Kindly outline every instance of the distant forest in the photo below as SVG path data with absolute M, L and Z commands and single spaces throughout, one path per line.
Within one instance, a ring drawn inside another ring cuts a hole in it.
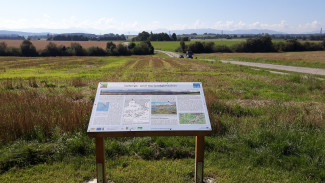
M 142 32 L 138 34 L 139 35 L 135 37 L 131 40 L 134 41 L 148 41 L 146 40 L 153 41 L 177 41 L 177 37 L 175 33 L 174 32 L 171 36 L 166 33 L 159 33 L 155 34 L 151 32 L 152 33 L 149 33 L 145 31 Z
M 305 51 L 321 51 L 325 50 L 325 40 L 316 42 L 309 42 L 307 41 L 302 43 L 295 39 L 289 39 L 284 41 L 278 42 L 272 42 L 272 37 L 269 35 L 264 35 L 264 36 L 253 38 L 249 38 L 245 41 L 231 46 L 221 45 L 217 45 L 211 41 L 199 42 L 201 41 L 193 41 L 186 45 L 184 41 L 180 41 L 180 46 L 174 51 L 181 52 L 191 51 L 195 53 L 204 53 L 225 52 L 252 52 L 250 53 L 257 52 L 282 52 Z
M 125 41 L 126 39 L 126 38 L 123 33 L 122 35 L 110 33 L 111 34 L 106 34 L 99 36 L 98 36 L 91 34 L 62 34 L 58 35 L 50 36 L 46 39 L 49 41 Z
M 25 37 L 17 35 L 0 35 L 0 39 L 5 40 L 24 40 L 25 38 Z
M 182 37 L 187 37 L 191 39 L 231 39 L 250 38 L 255 38 L 262 37 L 269 34 L 220 34 L 204 33 L 203 35 L 199 35 L 195 33 L 191 33 L 193 34 L 185 34 L 179 35 L 177 36 L 179 40 Z M 325 35 L 323 34 L 272 34 L 270 35 L 272 39 L 280 39 L 285 40 L 296 39 L 303 40 L 320 41 L 325 40 Z

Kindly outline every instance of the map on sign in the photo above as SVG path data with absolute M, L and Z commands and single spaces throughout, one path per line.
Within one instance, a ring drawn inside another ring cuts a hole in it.
M 101 82 L 98 86 L 93 108 L 88 128 L 88 132 L 109 132 L 144 131 L 211 131 L 211 127 L 205 101 L 202 85 L 201 83 L 176 82 L 170 83 L 127 83 Z

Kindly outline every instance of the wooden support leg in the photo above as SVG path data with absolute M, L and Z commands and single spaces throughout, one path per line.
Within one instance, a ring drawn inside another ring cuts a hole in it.
M 102 137 L 96 137 L 95 141 L 96 147 L 96 159 L 97 179 L 97 183 L 102 183 L 106 182 L 105 171 L 105 153 L 104 142 L 104 138 Z
M 204 159 L 204 136 L 196 136 L 195 154 L 195 182 L 198 183 L 203 183 L 203 169 L 204 163 L 203 165 Z

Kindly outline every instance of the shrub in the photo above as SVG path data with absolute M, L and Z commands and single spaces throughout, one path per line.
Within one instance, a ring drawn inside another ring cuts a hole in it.
M 216 45 L 214 48 L 214 52 L 232 52 L 232 51 L 228 46 L 224 45 Z
M 58 56 L 59 54 L 58 48 L 57 47 L 55 43 L 50 42 L 46 47 L 45 51 L 46 50 L 47 50 L 50 57 L 51 56 Z
M 214 52 L 214 42 L 203 42 L 204 52 L 206 53 L 210 53 Z
M 31 43 L 32 42 L 28 40 L 24 40 L 20 46 L 22 56 L 33 57 L 33 56 L 37 56 L 39 54 L 37 54 L 35 46 Z
M 197 41 L 195 42 L 190 44 L 188 48 L 188 50 L 189 50 L 195 53 L 204 53 L 204 47 L 202 43 Z
M 61 56 L 69 56 L 69 52 L 68 54 L 67 49 L 65 46 L 61 45 L 59 46 L 58 47 L 58 54 Z
M 109 56 L 110 55 L 116 55 L 115 51 L 116 47 L 116 45 L 112 42 L 107 42 L 106 46 L 106 50 Z
M 137 45 L 133 42 L 132 42 L 128 44 L 128 49 L 132 49 Z
M 107 55 L 107 54 L 104 49 L 103 49 L 99 47 L 89 47 L 87 51 L 89 56 L 103 56 Z
M 120 45 L 117 45 L 116 50 L 117 55 L 130 55 L 130 54 L 127 47 L 122 44 L 118 44 Z
M 7 44 L 4 42 L 0 42 L 0 56 L 6 56 L 7 54 Z
M 283 51 L 304 51 L 302 44 L 295 39 L 290 39 L 292 40 L 287 40 L 285 44 L 284 45 Z
M 79 43 L 71 43 L 71 47 L 70 48 L 69 47 L 67 51 L 69 55 L 76 56 L 83 56 L 87 55 L 86 52 Z
M 143 55 L 152 54 L 154 53 L 154 49 L 153 46 L 152 46 L 150 41 L 143 41 L 145 42 L 140 42 L 140 44 L 137 44 L 131 51 L 132 54 L 139 55 Z
M 263 36 L 258 38 L 253 38 L 247 39 L 245 43 L 243 45 L 243 52 L 270 52 L 274 51 L 273 43 L 272 42 L 272 38 L 268 35 Z
M 323 50 L 323 45 L 319 43 L 314 43 L 306 42 L 302 45 L 304 50 L 308 51 L 312 51 Z

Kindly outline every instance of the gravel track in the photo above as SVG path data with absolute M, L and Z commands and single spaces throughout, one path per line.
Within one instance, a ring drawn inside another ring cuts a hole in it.
M 289 71 L 303 73 L 314 74 L 321 75 L 325 75 L 325 69 L 312 68 L 304 67 L 289 66 L 272 64 L 258 63 L 249 62 L 235 61 L 221 60 L 222 63 L 228 63 L 232 64 L 249 66 L 263 68 L 267 68 L 272 69 Z

